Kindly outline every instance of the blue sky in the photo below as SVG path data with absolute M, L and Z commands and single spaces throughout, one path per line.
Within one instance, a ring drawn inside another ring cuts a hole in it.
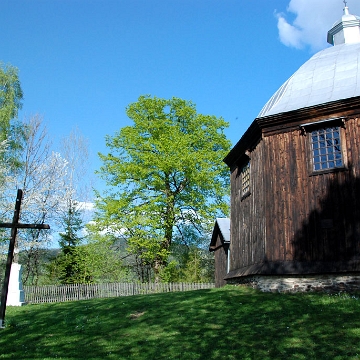
M 315 52 L 326 47 L 326 32 L 342 14 L 344 3 L 340 0 L 260 0 L 256 1 L 234 0 L 2 0 L 0 8 L 1 61 L 18 67 L 24 95 L 23 107 L 20 117 L 41 113 L 55 143 L 77 127 L 90 142 L 90 172 L 100 167 L 97 152 L 106 152 L 105 135 L 111 135 L 130 122 L 125 113 L 126 106 L 145 94 L 166 98 L 174 96 L 193 101 L 200 113 L 221 116 L 231 124 L 225 134 L 235 144 L 277 88 Z M 348 0 L 350 13 L 360 15 L 359 0 Z

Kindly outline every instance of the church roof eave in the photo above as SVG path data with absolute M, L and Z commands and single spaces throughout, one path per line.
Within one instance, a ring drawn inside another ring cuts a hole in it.
M 242 155 L 246 153 L 250 149 L 254 147 L 261 138 L 262 133 L 258 123 L 258 119 L 255 119 L 240 139 L 230 151 L 227 155 L 223 160 L 231 169 L 238 162 L 239 162 Z
M 229 244 L 230 242 L 230 219 L 228 218 L 217 218 L 215 222 L 211 240 L 209 247 L 209 251 L 214 251 L 218 248 L 216 248 L 216 243 L 218 234 L 221 234 L 220 235 L 223 240 L 224 244 Z
M 245 155 L 253 149 L 262 137 L 278 133 L 296 130 L 302 125 L 306 123 L 310 123 L 331 117 L 356 115 L 360 113 L 360 96 L 343 99 L 286 112 L 274 114 L 259 118 L 255 118 L 251 125 L 224 159 L 224 161 L 231 169 L 235 168 Z

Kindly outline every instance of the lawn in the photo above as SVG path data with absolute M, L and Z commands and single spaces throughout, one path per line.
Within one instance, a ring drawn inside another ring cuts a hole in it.
M 137 359 L 141 360 L 162 359 L 237 359 L 328 359 L 360 359 L 360 301 L 358 297 L 345 294 L 328 295 L 324 294 L 292 294 L 262 293 L 249 288 L 230 286 L 218 289 L 101 299 L 7 308 L 5 329 L 0 329 L 0 359 L 14 359 L 18 360 L 35 359 Z

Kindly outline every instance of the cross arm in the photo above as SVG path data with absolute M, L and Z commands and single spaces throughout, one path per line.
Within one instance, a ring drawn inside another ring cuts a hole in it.
M 35 229 L 50 229 L 50 226 L 47 224 L 31 224 L 13 223 L 0 223 L 0 228 L 25 228 L 30 229 L 28 228 Z

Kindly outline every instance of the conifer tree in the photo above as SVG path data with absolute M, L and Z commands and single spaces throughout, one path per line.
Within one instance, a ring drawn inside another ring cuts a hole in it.
M 70 199 L 67 205 L 67 211 L 62 220 L 64 231 L 59 234 L 60 238 L 59 243 L 61 252 L 56 261 L 60 281 L 65 284 L 75 283 L 79 282 L 80 272 L 80 266 L 79 262 L 81 261 L 77 250 L 82 241 L 82 239 L 79 233 L 83 228 L 83 222 L 81 213 L 76 202 Z

